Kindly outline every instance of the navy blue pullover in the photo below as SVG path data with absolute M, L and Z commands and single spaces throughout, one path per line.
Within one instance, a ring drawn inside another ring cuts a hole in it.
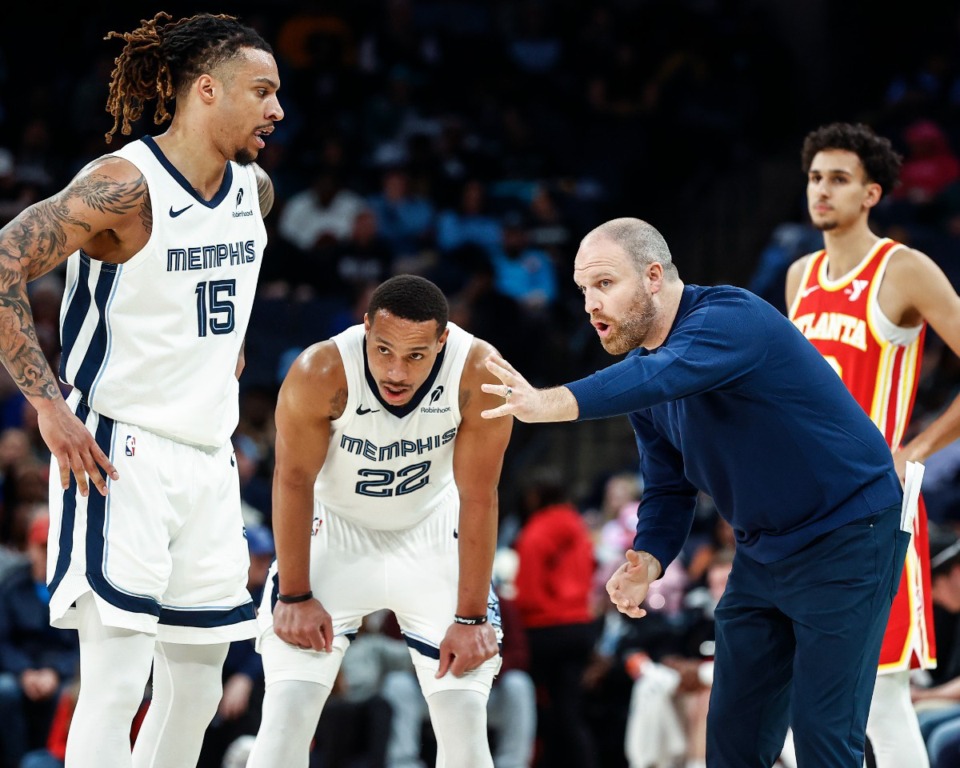
M 567 386 L 577 399 L 580 420 L 627 414 L 637 436 L 644 484 L 634 548 L 655 555 L 664 569 L 679 553 L 692 524 L 697 488 L 712 496 L 720 514 L 732 524 L 739 549 L 761 563 L 771 563 L 796 552 L 823 534 L 901 502 L 902 490 L 883 437 L 829 365 L 788 319 L 766 302 L 746 290 L 729 286 L 705 287 L 685 285 L 674 324 L 663 344 L 655 350 L 636 349 L 620 362 Z

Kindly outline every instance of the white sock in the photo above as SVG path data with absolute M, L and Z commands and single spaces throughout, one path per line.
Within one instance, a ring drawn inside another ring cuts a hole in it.
M 133 752 L 133 768 L 180 768 L 197 765 L 205 730 L 213 718 L 222 695 L 222 668 L 229 646 L 226 642 L 207 645 L 194 645 L 170 643 L 158 643 L 154 655 L 152 700 L 138 735 Z
M 129 768 L 132 764 L 130 738 L 132 722 L 142 702 L 155 646 L 155 638 L 151 635 L 102 625 L 92 592 L 78 598 L 77 604 L 80 651 L 81 688 L 68 736 L 65 764 L 70 768 Z
M 446 690 L 437 692 L 426 698 L 437 743 L 437 768 L 493 768 L 493 762 L 487 737 L 486 696 L 475 690 Z

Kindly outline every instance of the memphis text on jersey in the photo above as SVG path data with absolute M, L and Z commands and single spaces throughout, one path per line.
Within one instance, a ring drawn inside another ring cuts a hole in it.
M 818 315 L 814 313 L 806 314 L 795 318 L 794 323 L 807 339 L 833 341 L 838 342 L 852 346 L 862 351 L 866 351 L 867 339 L 867 328 L 865 320 L 854 316 L 835 312 L 823 312 Z
M 218 268 L 225 265 L 234 266 L 255 262 L 256 256 L 255 243 L 253 239 L 232 243 L 223 243 L 187 248 L 170 248 L 167 252 L 167 272 L 187 271 Z
M 449 443 L 456 435 L 458 429 L 452 428 L 441 434 L 415 440 L 401 440 L 382 446 L 378 446 L 367 439 L 353 437 L 343 434 L 340 440 L 340 448 L 351 454 L 362 456 L 372 461 L 387 461 L 411 455 L 422 455 Z

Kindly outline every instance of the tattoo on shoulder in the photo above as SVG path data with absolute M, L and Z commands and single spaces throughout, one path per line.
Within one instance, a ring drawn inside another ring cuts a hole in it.
M 142 175 L 132 182 L 120 182 L 106 177 L 91 174 L 77 180 L 63 191 L 62 195 L 63 199 L 77 198 L 88 207 L 97 211 L 122 215 L 132 210 L 143 201 L 147 194 L 147 184 Z

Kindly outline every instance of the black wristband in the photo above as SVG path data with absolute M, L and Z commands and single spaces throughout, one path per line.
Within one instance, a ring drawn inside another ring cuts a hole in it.
M 308 591 L 308 592 L 296 595 L 286 595 L 278 593 L 277 598 L 279 602 L 290 604 L 303 602 L 312 599 L 313 595 L 312 591 Z
M 487 615 L 467 617 L 458 615 L 454 615 L 454 623 L 466 625 L 481 625 L 487 623 Z

